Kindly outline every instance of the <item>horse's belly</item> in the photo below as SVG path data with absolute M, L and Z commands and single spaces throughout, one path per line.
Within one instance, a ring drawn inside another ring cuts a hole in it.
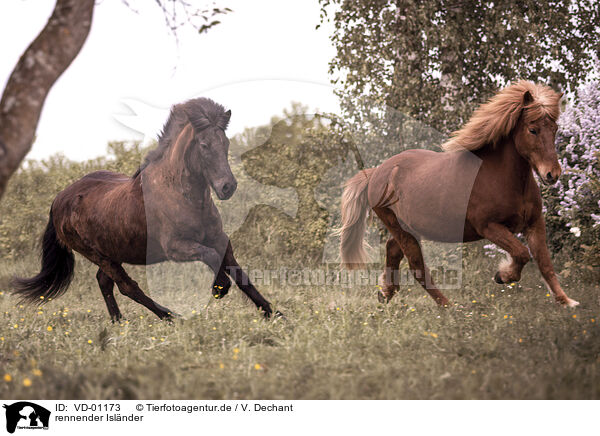
M 455 203 L 437 202 L 430 199 L 426 202 L 422 196 L 422 202 L 415 199 L 402 198 L 392 207 L 401 224 L 404 228 L 416 237 L 441 242 L 461 242 L 465 240 L 465 236 L 472 237 L 472 235 L 465 234 L 466 226 L 465 222 L 466 214 L 466 205 L 462 205 Z

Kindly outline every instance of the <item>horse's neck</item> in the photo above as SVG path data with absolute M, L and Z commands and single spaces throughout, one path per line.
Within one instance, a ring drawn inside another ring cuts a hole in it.
M 182 165 L 174 165 L 169 159 L 164 159 L 145 168 L 143 176 L 148 179 L 154 179 L 163 186 L 166 190 L 174 193 L 183 195 L 184 197 L 198 206 L 211 202 L 210 186 L 203 175 L 192 174 Z
M 482 160 L 505 174 L 505 179 L 507 184 L 511 184 L 516 188 L 525 189 L 532 177 L 532 169 L 528 161 L 517 152 L 516 146 L 512 137 L 508 137 L 503 140 L 494 147 L 488 147 L 480 153 L 478 155 Z

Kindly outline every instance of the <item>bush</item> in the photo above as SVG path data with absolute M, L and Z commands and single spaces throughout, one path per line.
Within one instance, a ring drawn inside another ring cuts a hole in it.
M 543 194 L 545 201 L 547 229 L 549 244 L 554 251 L 566 250 L 584 261 L 588 266 L 595 267 L 600 266 L 600 82 L 596 80 L 590 82 L 578 89 L 577 93 L 576 104 L 568 106 L 559 119 L 559 129 L 557 133 L 557 142 L 563 175 L 555 186 L 543 187 Z

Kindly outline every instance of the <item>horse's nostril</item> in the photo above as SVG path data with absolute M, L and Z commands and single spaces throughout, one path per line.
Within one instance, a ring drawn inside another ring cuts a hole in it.
M 229 183 L 225 183 L 222 188 L 222 190 L 224 194 L 228 194 L 232 191 L 233 185 Z
M 548 172 L 546 175 L 546 179 L 549 181 L 553 181 L 554 179 L 554 178 L 551 173 L 552 172 Z

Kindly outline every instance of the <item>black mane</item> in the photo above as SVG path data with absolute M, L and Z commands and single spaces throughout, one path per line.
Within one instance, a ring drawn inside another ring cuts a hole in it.
M 210 99 L 201 97 L 201 98 L 192 99 L 180 104 L 174 105 L 171 109 L 169 117 L 158 137 L 158 146 L 147 154 L 144 160 L 132 177 L 134 178 L 140 174 L 142 170 L 152 162 L 160 160 L 176 139 L 179 134 L 188 123 L 191 123 L 195 131 L 199 132 L 211 126 L 226 130 L 230 119 L 230 111 L 226 112 L 224 107 Z

